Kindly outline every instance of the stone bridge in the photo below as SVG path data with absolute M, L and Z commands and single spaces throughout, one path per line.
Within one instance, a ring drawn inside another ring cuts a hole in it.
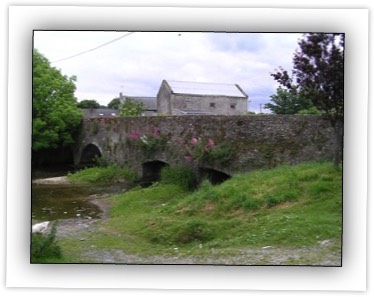
M 201 175 L 206 175 L 214 182 L 218 182 L 236 173 L 247 172 L 255 169 L 273 167 L 280 164 L 295 164 L 303 161 L 324 159 L 333 160 L 336 143 L 336 137 L 327 118 L 319 116 L 291 115 L 247 115 L 243 116 L 171 116 L 149 117 L 132 117 L 128 118 L 112 117 L 86 119 L 83 123 L 79 138 L 73 152 L 75 164 L 91 163 L 94 158 L 99 157 L 105 162 L 133 168 L 142 178 L 157 179 L 162 166 L 174 166 L 184 164 L 191 166 Z

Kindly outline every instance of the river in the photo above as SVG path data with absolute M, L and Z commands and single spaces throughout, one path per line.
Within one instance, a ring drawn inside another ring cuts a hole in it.
M 88 219 L 94 219 L 100 217 L 101 209 L 91 201 L 94 199 L 112 195 L 126 190 L 124 185 L 118 184 L 104 187 L 94 186 L 88 186 L 69 184 L 38 184 L 32 183 L 32 219 L 36 221 L 46 221 L 75 218 Z

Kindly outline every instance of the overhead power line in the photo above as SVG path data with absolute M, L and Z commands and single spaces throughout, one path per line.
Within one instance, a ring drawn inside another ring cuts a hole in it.
M 131 32 L 105 43 L 100 45 L 96 47 L 77 54 L 55 61 L 54 61 L 50 63 L 55 63 L 69 59 L 79 56 L 84 54 L 95 50 L 100 48 L 117 41 L 123 38 L 135 33 L 136 32 Z

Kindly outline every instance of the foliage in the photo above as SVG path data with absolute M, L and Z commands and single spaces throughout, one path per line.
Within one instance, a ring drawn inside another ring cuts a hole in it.
M 307 110 L 313 106 L 311 101 L 303 97 L 299 94 L 293 92 L 289 92 L 287 89 L 280 87 L 277 88 L 277 93 L 271 96 L 270 95 L 272 103 L 266 103 L 264 106 L 265 108 L 270 110 L 276 114 L 295 114 L 299 113 L 299 111 L 303 110 Z
M 50 66 L 49 61 L 41 54 L 37 50 L 33 50 L 33 82 L 32 125 L 32 146 L 33 150 L 37 150 L 49 148 L 56 148 L 59 146 L 67 146 L 74 143 L 74 134 L 78 131 L 82 118 L 82 113 L 76 105 L 77 101 L 74 96 L 76 76 L 68 77 L 61 74 L 60 70 Z
M 104 167 L 94 167 L 83 169 L 75 173 L 69 173 L 68 176 L 69 181 L 76 183 L 102 184 L 120 183 L 125 182 L 132 184 L 138 179 L 137 174 L 133 171 L 129 169 L 125 168 L 118 167 L 118 166 L 111 165 Z
M 278 72 L 271 74 L 275 80 L 292 93 L 300 95 L 311 100 L 316 109 L 324 113 L 329 119 L 332 126 L 335 130 L 336 138 L 338 144 L 335 152 L 334 162 L 337 167 L 341 160 L 341 153 L 343 146 L 343 133 L 341 124 L 344 114 L 344 34 L 309 33 L 304 35 L 303 39 L 299 41 L 299 50 L 294 54 L 292 76 L 289 75 L 287 71 L 281 68 Z M 296 84 L 293 83 L 295 77 Z
M 203 139 L 200 137 L 192 137 L 191 139 L 179 141 L 179 146 L 182 151 L 184 151 L 184 160 L 188 162 L 194 161 L 210 165 L 227 165 L 235 156 L 235 151 L 232 146 L 226 143 L 216 144 L 212 138 L 207 139 Z
M 127 97 L 125 100 L 125 101 L 120 107 L 120 115 L 126 117 L 128 117 L 141 116 L 145 109 L 144 104 L 143 102 L 132 99 Z
M 109 108 L 116 109 L 120 109 L 121 102 L 120 101 L 120 97 L 119 99 L 118 97 L 113 99 L 108 103 L 107 107 Z
M 329 116 L 333 124 L 338 118 L 343 116 L 344 90 L 344 34 L 309 33 L 311 34 L 304 34 L 304 38 L 298 42 L 300 48 L 295 54 L 293 60 L 293 68 L 292 77 L 282 68 L 277 72 L 272 74 L 275 80 L 291 92 L 297 92 L 303 96 L 310 99 L 315 107 Z M 293 77 L 295 77 L 296 85 L 293 85 Z
M 192 167 L 180 165 L 182 166 L 170 167 L 166 167 L 162 168 L 161 173 L 161 183 L 166 184 L 172 184 L 180 186 L 182 189 L 186 190 L 186 191 L 195 189 L 197 184 L 197 178 L 195 172 L 190 168 Z
M 313 106 L 314 107 L 311 107 L 307 109 L 300 110 L 299 109 L 298 114 L 303 115 L 322 115 L 322 114 L 317 108 Z
M 86 99 L 77 103 L 77 107 L 83 109 L 96 109 L 100 108 L 100 104 L 95 100 Z
M 150 132 L 145 134 L 141 132 L 138 130 L 133 130 L 128 133 L 127 140 L 128 145 L 137 146 L 142 149 L 142 150 L 146 157 L 149 157 L 152 153 L 156 152 L 156 151 L 164 148 L 166 144 L 166 139 L 161 134 L 158 128 L 154 127 L 153 127 Z
M 36 233 L 32 233 L 31 244 L 31 263 L 39 263 L 44 262 L 50 260 L 60 259 L 62 257 L 62 253 L 61 248 L 56 240 L 57 221 L 53 223 L 50 233 L 47 235 Z

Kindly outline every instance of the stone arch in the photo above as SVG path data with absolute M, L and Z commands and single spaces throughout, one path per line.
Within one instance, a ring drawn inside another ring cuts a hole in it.
M 142 163 L 142 185 L 147 186 L 155 182 L 160 180 L 160 177 L 162 168 L 169 166 L 169 164 L 165 162 L 158 160 L 152 160 L 154 161 L 149 161 Z
M 231 175 L 228 174 L 222 171 L 221 171 L 211 168 L 200 167 L 199 170 L 199 172 L 200 180 L 207 179 L 214 185 L 219 184 L 231 178 Z
M 101 157 L 103 155 L 99 146 L 93 143 L 90 143 L 86 145 L 82 151 L 80 159 L 80 164 L 91 165 L 95 164 L 96 163 L 96 159 Z

